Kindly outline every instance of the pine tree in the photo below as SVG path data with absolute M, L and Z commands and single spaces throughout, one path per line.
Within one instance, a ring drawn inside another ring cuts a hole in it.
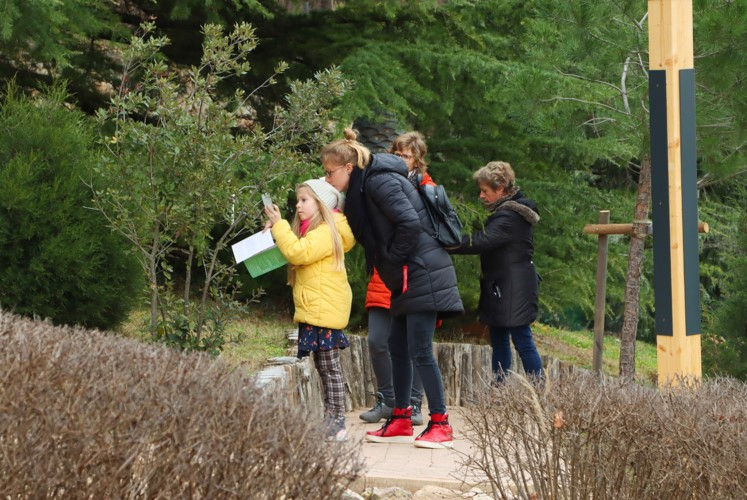
M 3 2 L 2 15 L 0 19 L 0 51 L 7 57 L 22 63 L 40 62 L 50 68 L 54 66 L 64 67 L 70 64 L 71 57 L 85 49 L 89 42 L 104 33 L 110 33 L 117 30 L 117 19 L 109 4 L 96 0 L 67 0 L 60 2 L 41 0 L 7 0 Z
M 647 219 L 650 163 L 648 156 L 648 32 L 646 6 L 634 1 L 564 2 L 553 0 L 540 0 L 534 3 L 534 12 L 529 22 L 524 46 L 527 60 L 534 65 L 523 65 L 505 91 L 525 98 L 507 110 L 535 124 L 540 140 L 551 139 L 573 147 L 581 162 L 572 165 L 600 186 L 617 184 L 627 178 L 639 184 L 640 199 L 632 220 Z M 701 180 L 707 179 L 723 167 L 707 160 L 727 157 L 723 150 L 734 152 L 740 143 L 740 119 L 736 119 L 726 93 L 719 89 L 718 77 L 710 76 L 721 72 L 698 71 L 698 152 L 701 159 Z M 639 321 L 639 284 L 644 248 L 643 238 L 633 237 L 631 243 L 622 340 L 620 366 L 622 375 L 633 377 L 636 333 Z M 701 1 L 696 8 L 695 18 L 707 22 L 696 22 L 696 42 L 700 36 L 709 40 L 706 52 L 696 46 L 696 64 L 710 68 L 719 58 L 732 51 L 728 45 L 744 35 L 741 28 L 734 29 L 730 37 L 717 37 L 707 29 L 713 20 L 738 15 L 744 20 L 743 9 L 724 4 L 717 7 Z M 721 132 L 718 141 L 714 141 L 713 126 Z M 744 56 L 734 54 L 741 61 Z

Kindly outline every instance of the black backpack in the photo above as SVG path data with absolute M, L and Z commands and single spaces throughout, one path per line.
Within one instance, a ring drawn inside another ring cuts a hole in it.
M 417 180 L 419 192 L 424 204 L 433 227 L 433 231 L 431 234 L 443 247 L 448 248 L 460 246 L 463 226 L 456 212 L 450 203 L 444 187 L 440 185 L 422 185 L 422 175 L 418 175 Z

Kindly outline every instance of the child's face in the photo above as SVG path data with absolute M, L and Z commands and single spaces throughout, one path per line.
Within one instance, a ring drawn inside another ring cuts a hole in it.
M 297 191 L 297 200 L 296 209 L 300 220 L 303 221 L 310 219 L 319 212 L 319 208 L 317 202 L 308 188 L 302 187 Z

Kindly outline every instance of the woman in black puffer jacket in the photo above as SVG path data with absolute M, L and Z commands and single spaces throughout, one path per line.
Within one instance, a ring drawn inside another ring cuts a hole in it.
M 374 266 L 391 293 L 392 330 L 389 342 L 396 405 L 390 418 L 381 429 L 367 433 L 367 440 L 375 442 L 412 442 L 410 395 L 413 365 L 421 376 L 428 402 L 431 419 L 425 431 L 414 440 L 415 446 L 429 448 L 452 447 L 452 431 L 446 411 L 441 374 L 433 354 L 432 343 L 437 320 L 464 312 L 458 291 L 455 271 L 450 257 L 437 241 L 424 230 L 430 222 L 416 186 L 408 177 L 408 170 L 404 161 L 393 154 L 372 154 L 358 142 L 354 130 L 345 129 L 345 138 L 327 145 L 322 152 L 322 161 L 328 182 L 347 195 L 344 212 L 357 240 L 365 249 L 368 272 L 372 273 Z
M 475 173 L 474 177 L 480 189 L 480 197 L 489 214 L 483 229 L 463 238 L 461 246 L 456 249 L 449 249 L 450 253 L 469 254 L 479 254 L 481 263 L 480 295 L 478 312 L 481 323 L 488 324 L 493 351 L 492 358 L 492 368 L 498 382 L 502 382 L 512 363 L 510 340 L 514 343 L 526 373 L 537 380 L 544 379 L 542 362 L 533 340 L 530 325 L 537 318 L 538 304 L 538 286 L 539 278 L 533 262 L 533 228 L 540 219 L 535 203 L 524 196 L 515 184 L 515 173 L 507 162 L 490 162 Z

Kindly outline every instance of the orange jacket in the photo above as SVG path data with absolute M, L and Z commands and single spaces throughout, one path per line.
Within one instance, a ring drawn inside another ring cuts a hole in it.
M 366 309 L 373 307 L 379 307 L 389 309 L 391 304 L 391 293 L 383 282 L 379 276 L 378 272 L 375 268 L 367 286 L 366 301 L 365 305 Z M 425 172 L 422 178 L 421 185 L 435 185 L 435 183 L 429 174 Z

